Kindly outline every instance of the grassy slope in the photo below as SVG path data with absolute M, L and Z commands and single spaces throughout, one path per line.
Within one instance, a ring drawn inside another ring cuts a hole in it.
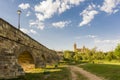
M 84 65 L 79 66 L 83 68 L 86 70 L 96 74 L 96 75 L 104 77 L 105 79 L 112 80 L 120 80 L 120 65 L 116 65 L 104 64 L 88 64 Z

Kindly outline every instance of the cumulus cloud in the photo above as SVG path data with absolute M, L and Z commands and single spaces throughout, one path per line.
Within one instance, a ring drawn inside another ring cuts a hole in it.
M 44 27 L 44 22 L 45 20 L 53 17 L 53 15 L 59 13 L 60 14 L 73 7 L 78 5 L 85 0 L 46 0 L 42 1 L 38 4 L 34 6 L 35 13 L 37 20 L 33 23 L 38 26 L 43 26 L 39 28 L 42 29 L 44 29 L 45 25 Z M 55 27 L 61 27 L 61 28 L 65 26 L 66 22 L 64 23 L 65 22 L 60 22 L 56 24 L 55 23 L 53 24 L 57 26 Z
M 62 13 L 68 9 L 70 9 L 72 6 L 79 5 L 79 3 L 85 1 L 83 0 L 45 0 L 47 1 L 43 1 L 36 5 L 35 6 L 34 8 L 36 12 L 36 18 L 37 16 L 38 20 L 43 21 L 46 19 L 48 19 L 52 17 L 55 13 Z
M 35 14 L 38 20 L 40 21 L 44 21 L 45 17 L 41 14 L 39 13 L 37 13 Z
M 58 7 L 59 13 L 62 13 L 68 9 L 70 9 L 70 6 L 66 3 L 68 2 L 62 2 L 59 8 Z
M 45 26 L 44 23 L 38 20 L 34 21 L 30 21 L 29 24 L 30 27 L 36 27 L 41 30 L 43 30 Z
M 58 9 L 60 14 L 64 12 L 72 7 L 79 5 L 80 3 L 84 1 L 85 0 L 62 0 L 60 5 Z
M 117 7 L 120 3 L 120 0 L 104 0 L 103 4 L 100 8 L 100 10 L 110 14 L 113 13 L 119 12 L 118 11 Z
M 60 22 L 56 22 L 52 23 L 53 26 L 57 28 L 62 28 L 69 24 L 71 21 L 58 21 Z
M 59 0 L 54 1 L 52 0 L 45 0 L 47 1 L 43 1 L 39 3 L 41 4 L 35 5 L 35 11 L 37 12 L 36 15 L 38 19 L 44 21 L 46 19 L 50 18 L 54 15 L 57 10 L 58 6 L 59 8 L 60 2 Z
M 80 22 L 79 26 L 83 26 L 88 24 L 93 20 L 95 15 L 98 14 L 98 11 L 94 10 L 96 6 L 93 4 L 91 5 L 89 5 L 85 10 L 84 9 L 82 13 L 79 14 L 83 17 L 83 21 L 81 22 Z
M 27 17 L 30 16 L 31 12 L 29 10 L 26 15 Z
M 82 2 L 86 0 L 84 0 L 68 0 L 70 4 L 79 5 L 81 1 Z
M 32 34 L 36 34 L 37 32 L 34 30 L 32 29 L 28 30 L 30 29 L 21 28 L 20 30 L 27 34 L 32 33 Z
M 30 4 L 28 3 L 22 3 L 17 7 L 19 7 L 24 10 L 30 8 Z

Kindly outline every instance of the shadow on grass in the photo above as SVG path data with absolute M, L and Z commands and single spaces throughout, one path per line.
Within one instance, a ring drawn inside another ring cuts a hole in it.
M 66 68 L 58 68 L 62 70 L 58 71 L 54 71 L 52 72 L 48 70 L 45 70 L 42 74 L 41 72 L 35 73 L 26 73 L 26 75 L 24 76 L 18 77 L 20 78 L 12 79 L 7 79 L 10 80 L 70 80 L 70 73 L 68 69 Z
M 26 77 L 27 80 L 70 80 L 70 73 L 68 69 L 66 68 L 58 68 L 62 70 L 58 71 L 49 71 L 52 69 L 48 70 L 50 69 L 45 70 L 43 73 L 27 73 L 25 77 Z

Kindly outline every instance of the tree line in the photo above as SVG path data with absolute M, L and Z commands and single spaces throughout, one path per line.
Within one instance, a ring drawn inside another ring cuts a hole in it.
M 76 62 L 84 60 L 92 62 L 95 60 L 109 60 L 107 61 L 115 60 L 119 60 L 120 62 L 120 45 L 119 43 L 113 51 L 105 52 L 101 51 L 97 51 L 96 48 L 91 49 L 87 49 L 87 50 L 83 52 L 81 51 L 74 51 L 76 52 L 70 51 L 68 50 L 64 51 L 64 55 L 63 56 L 64 60 L 69 61 L 75 61 Z

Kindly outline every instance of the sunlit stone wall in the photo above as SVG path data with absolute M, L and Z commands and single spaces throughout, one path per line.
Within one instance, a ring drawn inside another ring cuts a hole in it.
M 30 54 L 32 55 L 34 61 L 35 67 L 43 67 L 47 64 L 56 63 L 59 59 L 59 58 L 56 53 L 55 51 L 49 49 L 43 45 L 33 39 L 26 34 L 16 28 L 7 22 L 0 18 L 0 78 L 15 77 L 16 76 L 23 75 L 24 73 L 21 66 L 18 62 L 18 58 L 20 54 L 26 51 Z M 7 77 L 6 76 L 7 74 Z

